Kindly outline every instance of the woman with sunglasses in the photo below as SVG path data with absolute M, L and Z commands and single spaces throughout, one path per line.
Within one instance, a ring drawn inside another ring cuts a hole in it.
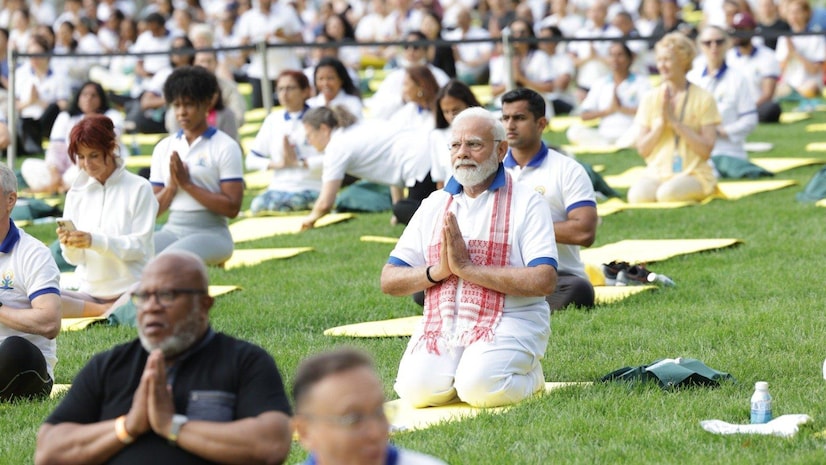
M 716 139 L 716 129 L 721 119 L 712 95 L 705 90 L 688 82 L 686 75 L 696 54 L 694 45 L 685 35 L 676 32 L 667 34 L 655 46 L 656 64 L 663 82 L 644 96 L 637 111 L 635 122 L 640 130 L 636 145 L 640 155 L 647 164 L 645 174 L 631 186 L 628 192 L 628 203 L 683 201 L 699 201 L 708 197 L 716 189 L 716 179 L 708 161 Z
M 716 26 L 705 27 L 697 38 L 705 63 L 705 67 L 696 67 L 688 73 L 688 80 L 712 94 L 722 119 L 721 124 L 715 128 L 716 140 L 711 155 L 715 164 L 724 163 L 719 157 L 732 157 L 745 160 L 749 157 L 745 149 L 745 138 L 756 128 L 758 121 L 756 103 L 750 83 L 737 69 L 728 67 L 725 58 L 730 41 L 727 32 Z

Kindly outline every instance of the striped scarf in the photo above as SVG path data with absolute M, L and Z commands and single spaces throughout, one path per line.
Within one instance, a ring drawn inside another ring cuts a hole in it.
M 425 290 L 424 321 L 424 332 L 419 344 L 424 343 L 428 352 L 439 355 L 438 344 L 440 340 L 445 342 L 448 348 L 464 347 L 479 340 L 490 341 L 501 318 L 504 307 L 505 294 L 489 289 L 467 281 L 460 282 L 459 277 L 453 276 Z M 478 266 L 507 266 L 511 246 L 510 241 L 511 216 L 513 185 L 510 175 L 506 174 L 506 184 L 495 191 L 488 240 L 472 239 L 468 241 L 467 248 L 471 261 Z M 441 242 L 444 213 L 448 211 L 453 199 L 452 195 L 448 200 L 441 216 L 435 224 L 431 243 L 428 247 L 427 265 L 439 263 L 442 244 Z

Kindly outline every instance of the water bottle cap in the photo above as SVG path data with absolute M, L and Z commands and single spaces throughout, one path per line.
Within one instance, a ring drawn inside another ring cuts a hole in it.
M 762 381 L 760 381 L 755 383 L 755 389 L 760 390 L 768 390 L 768 382 Z

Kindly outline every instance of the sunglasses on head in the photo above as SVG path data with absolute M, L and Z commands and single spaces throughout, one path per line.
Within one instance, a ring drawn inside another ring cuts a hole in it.
M 717 38 L 719 39 L 705 40 L 704 40 L 700 42 L 703 46 L 708 47 L 710 47 L 712 43 L 718 46 L 722 46 L 725 42 L 725 38 Z

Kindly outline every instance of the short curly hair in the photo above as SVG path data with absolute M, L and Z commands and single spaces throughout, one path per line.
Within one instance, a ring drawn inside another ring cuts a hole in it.
M 686 71 L 691 69 L 692 63 L 697 54 L 696 48 L 692 41 L 684 34 L 679 32 L 672 32 L 664 36 L 656 43 L 655 48 L 656 51 L 664 50 L 675 57 L 684 67 Z
M 209 103 L 215 94 L 219 92 L 219 86 L 216 78 L 214 74 L 202 67 L 198 66 L 185 66 L 176 69 L 172 72 L 164 83 L 163 92 L 164 97 L 167 103 L 171 103 L 181 98 L 187 99 L 199 103 Z

